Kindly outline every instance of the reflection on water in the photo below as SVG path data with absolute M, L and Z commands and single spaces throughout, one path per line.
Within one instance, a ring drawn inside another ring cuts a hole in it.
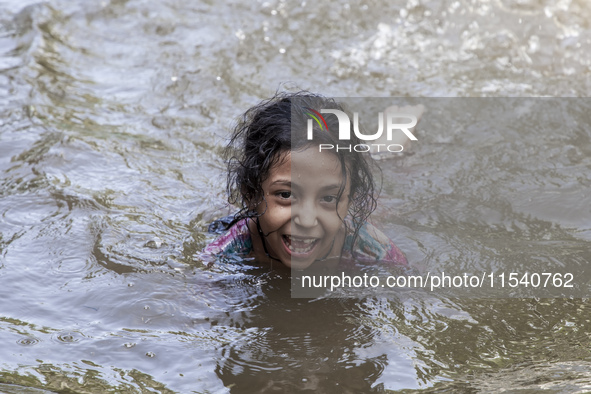
M 356 317 L 347 320 L 347 314 L 354 315 L 353 311 L 338 302 L 325 302 L 309 303 L 290 299 L 289 288 L 284 288 L 273 289 L 265 302 L 260 304 L 248 317 L 248 323 L 244 325 L 247 334 L 221 348 L 221 359 L 216 368 L 216 372 L 226 386 L 234 388 L 237 392 L 249 389 L 253 392 L 291 392 L 300 390 L 314 392 L 335 392 L 340 391 L 369 392 L 387 363 L 382 351 L 372 357 L 371 352 L 355 353 L 361 343 L 365 350 L 373 345 L 371 338 L 379 332 L 357 324 Z M 409 382 L 413 384 L 412 376 Z
M 0 376 L 0 392 L 299 392 L 364 392 L 404 389 L 435 391 L 495 391 L 515 387 L 577 393 L 590 387 L 587 299 L 458 299 L 418 296 L 388 300 L 290 299 L 287 273 L 250 263 L 222 262 L 208 269 L 195 255 L 210 239 L 205 224 L 233 210 L 225 204 L 221 148 L 235 117 L 285 82 L 332 96 L 587 96 L 589 89 L 591 7 L 585 0 L 406 1 L 387 4 L 358 0 L 324 3 L 273 1 L 242 2 L 112 1 L 10 0 L 0 4 Z M 446 263 L 525 266 L 537 262 L 588 264 L 591 224 L 588 197 L 591 146 L 586 107 L 578 102 L 580 125 L 564 131 L 555 115 L 536 114 L 537 130 L 498 130 L 485 133 L 479 119 L 451 130 L 426 129 L 411 155 L 388 163 L 392 171 L 384 171 L 384 197 L 376 216 L 415 266 L 422 269 Z

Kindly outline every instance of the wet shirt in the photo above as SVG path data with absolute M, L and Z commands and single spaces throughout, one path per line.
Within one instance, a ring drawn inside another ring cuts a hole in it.
M 370 262 L 379 261 L 399 265 L 407 265 L 407 261 L 401 250 L 384 234 L 372 225 L 366 222 L 360 229 L 356 240 L 351 232 L 347 234 L 343 248 L 341 259 L 347 261 Z M 231 255 L 248 256 L 253 250 L 253 244 L 251 234 L 247 224 L 247 219 L 242 219 L 236 223 L 228 230 L 214 241 L 204 248 L 203 253 L 209 255 Z M 348 228 L 353 224 L 348 220 Z

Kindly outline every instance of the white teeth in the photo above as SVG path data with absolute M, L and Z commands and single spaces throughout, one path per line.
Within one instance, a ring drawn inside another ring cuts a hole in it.
M 288 247 L 292 252 L 299 253 L 306 253 L 310 251 L 313 247 L 297 248 L 292 245 L 288 245 Z
M 298 240 L 296 241 L 310 243 L 315 241 L 318 239 L 316 238 L 307 238 L 299 237 L 294 239 Z M 290 240 L 290 241 L 292 240 L 292 236 L 290 235 L 286 235 L 284 236 Z
M 306 253 L 310 251 L 314 248 L 315 242 L 319 239 L 315 238 L 294 238 L 292 239 L 291 235 L 285 235 L 285 238 L 289 241 L 286 244 L 290 251 L 300 254 Z M 300 245 L 299 247 L 294 246 L 294 242 Z M 301 246 L 303 244 L 306 246 Z

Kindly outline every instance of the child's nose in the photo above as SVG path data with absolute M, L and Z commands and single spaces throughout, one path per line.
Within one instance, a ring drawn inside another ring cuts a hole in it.
M 304 204 L 292 210 L 293 220 L 296 225 L 307 228 L 313 227 L 318 225 L 317 211 L 313 204 Z

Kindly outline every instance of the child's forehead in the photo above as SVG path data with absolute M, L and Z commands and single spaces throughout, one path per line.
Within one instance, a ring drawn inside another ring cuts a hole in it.
M 270 175 L 280 173 L 285 174 L 290 172 L 295 173 L 299 176 L 325 176 L 328 174 L 337 174 L 342 177 L 344 164 L 336 154 L 328 151 L 319 151 L 318 147 L 311 146 L 303 149 L 281 151 L 277 156 L 275 161 L 270 170 Z
M 320 152 L 317 147 L 309 147 L 303 150 L 297 150 L 290 152 L 290 156 L 289 160 L 291 161 L 292 167 L 304 167 L 310 169 L 325 170 L 330 169 L 328 170 L 336 169 L 341 170 L 341 162 L 338 157 L 334 153 L 326 152 L 327 151 Z

